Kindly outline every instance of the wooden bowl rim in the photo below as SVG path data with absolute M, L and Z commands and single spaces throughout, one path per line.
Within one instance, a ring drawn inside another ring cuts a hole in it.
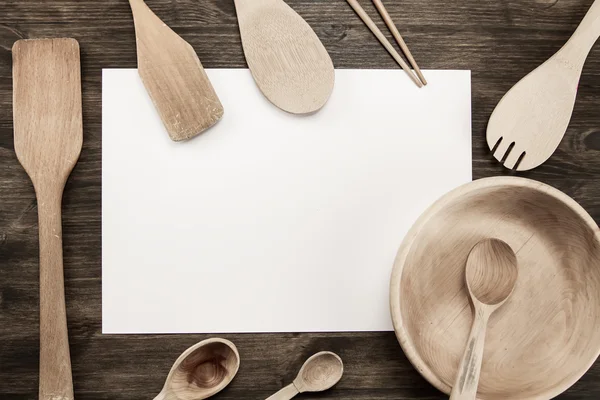
M 405 237 L 398 251 L 393 267 L 390 284 L 390 308 L 392 320 L 396 336 L 405 354 L 415 369 L 431 384 L 442 392 L 449 395 L 452 388 L 441 380 L 425 363 L 411 340 L 402 320 L 401 305 L 401 293 L 400 288 L 405 262 L 415 240 L 423 227 L 440 211 L 450 202 L 468 193 L 488 188 L 507 186 L 511 187 L 528 188 L 541 192 L 558 200 L 578 215 L 594 233 L 595 240 L 600 246 L 600 229 L 588 212 L 572 198 L 556 188 L 541 182 L 525 178 L 503 176 L 484 178 L 473 181 L 455 188 L 438 199 L 418 218 Z M 561 394 L 577 382 L 591 367 L 600 355 L 600 343 L 592 361 L 575 373 L 571 379 L 567 380 L 561 385 L 554 385 L 539 396 L 523 398 L 521 400 L 532 400 L 551 399 Z

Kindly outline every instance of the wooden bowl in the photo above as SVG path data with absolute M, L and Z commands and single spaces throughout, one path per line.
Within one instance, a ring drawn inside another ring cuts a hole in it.
M 592 365 L 600 353 L 600 230 L 589 214 L 571 198 L 550 186 L 530 180 L 512 177 L 500 177 L 479 180 L 455 189 L 433 204 L 418 220 L 408 234 L 399 250 L 392 275 L 390 296 L 392 316 L 396 334 L 406 355 L 421 374 L 438 389 L 449 394 L 464 350 L 472 321 L 472 311 L 465 282 L 465 265 L 468 254 L 475 244 L 485 238 L 500 238 L 516 251 L 519 265 L 519 276 L 514 292 L 505 305 L 490 317 L 478 394 L 478 400 L 504 399 L 536 400 L 553 398 L 574 384 Z

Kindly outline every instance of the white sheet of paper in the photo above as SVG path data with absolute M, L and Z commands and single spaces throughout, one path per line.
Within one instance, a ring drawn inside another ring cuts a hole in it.
M 335 92 L 323 110 L 311 116 L 294 116 L 277 109 L 262 96 L 247 69 L 220 69 L 207 71 L 226 111 L 223 120 L 202 135 L 184 143 L 171 142 L 135 70 L 103 70 L 102 199 L 103 333 L 192 333 L 344 331 L 379 331 L 392 329 L 388 299 L 390 274 L 398 247 L 413 222 L 438 196 L 471 179 L 471 96 L 469 71 L 424 71 L 430 85 L 420 90 L 399 70 L 337 70 Z

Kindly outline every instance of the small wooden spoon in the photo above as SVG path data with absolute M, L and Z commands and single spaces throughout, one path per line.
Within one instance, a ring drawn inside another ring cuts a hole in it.
M 463 357 L 459 367 L 459 372 L 451 393 L 450 399 L 457 400 L 472 400 L 476 399 L 478 385 L 481 368 L 487 324 L 492 313 L 502 306 L 513 292 L 518 275 L 516 255 L 509 245 L 499 239 L 486 239 L 474 246 L 468 257 L 466 269 L 466 281 L 470 296 L 473 303 L 475 315 L 471 331 Z
M 19 40 L 13 46 L 13 88 L 14 145 L 17 157 L 32 181 L 37 199 L 39 225 L 40 279 L 40 357 L 39 400 L 73 400 L 73 388 L 67 326 L 64 285 L 62 237 L 61 206 L 64 186 L 80 155 L 83 140 L 82 107 L 79 45 L 76 39 L 55 39 Z
M 189 348 L 176 360 L 169 373 L 162 391 L 153 400 L 202 400 L 214 395 L 226 387 L 232 380 L 239 369 L 240 359 L 236 346 L 231 342 L 224 339 L 215 338 L 203 341 Z
M 526 76 L 507 92 L 491 115 L 487 130 L 487 142 L 495 158 L 508 168 L 521 171 L 535 168 L 547 160 L 556 150 L 566 132 L 574 107 L 579 82 L 583 67 L 590 50 L 600 36 L 600 0 L 596 0 L 568 42 L 554 55 L 544 63 Z
M 343 374 L 343 362 L 339 356 L 331 352 L 321 352 L 312 356 L 305 362 L 293 383 L 285 387 L 278 392 L 268 398 L 267 400 L 287 400 L 291 399 L 300 393 L 309 392 L 321 392 L 329 389 L 339 382 Z
M 290 113 L 299 114 L 312 113 L 322 108 L 329 98 L 334 86 L 334 67 L 330 57 L 322 43 L 307 22 L 282 0 L 235 0 L 236 8 L 245 56 L 253 77 L 263 94 L 276 106 Z
M 157 17 L 142 0 L 129 0 L 134 17 L 137 42 L 138 72 L 172 140 L 178 141 L 189 139 L 211 127 L 220 120 L 223 114 L 223 108 L 192 46 L 181 38 Z

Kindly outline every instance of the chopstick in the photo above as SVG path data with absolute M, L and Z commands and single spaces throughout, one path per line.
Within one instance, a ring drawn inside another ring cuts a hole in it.
M 360 5 L 357 0 L 346 0 L 353 9 L 377 38 L 395 60 L 400 66 L 409 76 L 419 88 L 423 86 L 423 84 L 410 68 L 375 24 L 365 11 Z
M 407 58 L 423 85 L 427 85 L 427 82 L 406 44 L 404 40 L 398 30 L 391 17 L 387 11 L 381 0 L 372 0 L 377 9 L 402 50 L 405 54 Z

